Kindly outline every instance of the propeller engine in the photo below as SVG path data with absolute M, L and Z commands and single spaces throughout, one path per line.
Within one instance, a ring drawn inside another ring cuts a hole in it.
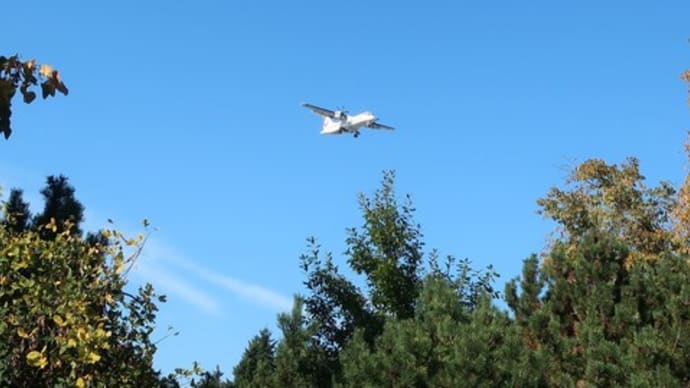
M 340 107 L 333 113 L 335 113 L 334 115 L 336 119 L 344 120 L 347 118 L 347 114 L 348 112 L 344 107 Z

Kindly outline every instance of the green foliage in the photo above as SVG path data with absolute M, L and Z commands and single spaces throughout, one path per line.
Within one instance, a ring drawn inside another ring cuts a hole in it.
M 275 341 L 271 339 L 271 335 L 269 329 L 262 329 L 260 333 L 251 340 L 248 345 L 241 360 L 234 369 L 234 380 L 233 384 L 238 388 L 264 388 L 273 386 L 273 378 L 275 371 Z
M 559 243 L 553 250 L 535 278 L 541 278 L 547 286 L 536 299 L 533 292 L 523 292 L 521 296 L 516 295 L 514 282 L 507 287 L 508 302 L 515 315 L 525 346 L 531 353 L 526 355 L 533 359 L 541 359 L 542 369 L 536 370 L 549 385 L 567 385 L 579 382 L 600 386 L 658 385 L 654 379 L 663 377 L 664 381 L 674 381 L 673 386 L 687 383 L 690 364 L 685 351 L 690 345 L 690 316 L 688 308 L 690 297 L 690 268 L 686 257 L 663 253 L 651 261 L 638 261 L 626 267 L 630 249 L 621 240 L 609 235 L 588 234 L 574 249 Z M 528 260 L 525 265 L 530 273 L 534 267 L 534 260 Z M 528 289 L 537 289 L 534 282 L 527 280 Z
M 509 312 L 501 311 L 492 302 L 499 294 L 491 287 L 496 275 L 490 267 L 487 272 L 473 271 L 468 262 L 451 259 L 439 265 L 435 251 L 423 263 L 421 232 L 412 219 L 412 204 L 398 205 L 393 190 L 393 175 L 387 172 L 381 189 L 371 198 L 360 197 L 365 226 L 348 230 L 348 266 L 364 278 L 364 291 L 339 271 L 330 254 L 321 254 L 321 248 L 310 238 L 310 250 L 301 260 L 307 276 L 304 318 L 299 298 L 292 313 L 279 316 L 283 338 L 278 342 L 274 368 L 273 379 L 264 379 L 266 386 L 418 387 L 495 386 L 687 386 L 690 381 L 690 360 L 687 356 L 690 344 L 690 271 L 688 246 L 676 231 L 685 199 L 667 183 L 648 189 L 635 158 L 619 166 L 592 159 L 577 167 L 565 188 L 554 188 L 540 202 L 543 214 L 559 223 L 560 229 L 541 258 L 534 254 L 524 261 L 522 276 L 506 284 L 505 299 Z
M 331 254 L 327 253 L 324 260 L 320 256 L 320 246 L 316 244 L 315 239 L 309 239 L 310 252 L 301 257 L 302 267 L 308 276 L 305 284 L 311 294 L 305 299 L 305 309 L 317 325 L 318 329 L 316 336 L 321 345 L 329 354 L 331 358 L 337 357 L 337 353 L 347 342 L 353 333 L 356 327 L 362 327 L 367 329 L 366 337 L 371 341 L 379 331 L 382 325 L 382 321 L 368 304 L 365 296 L 362 291 L 343 275 L 339 273 L 337 266 L 333 262 Z
M 327 369 L 327 355 L 321 347 L 313 340 L 318 330 L 314 323 L 308 323 L 303 314 L 304 305 L 302 297 L 296 297 L 292 311 L 288 313 L 281 313 L 278 317 L 278 326 L 281 331 L 282 337 L 276 348 L 274 386 L 279 387 L 323 387 L 329 385 L 331 381 L 331 371 Z
M 278 317 L 278 326 L 282 334 L 281 340 L 277 343 L 271 339 L 270 332 L 266 329 L 261 330 L 259 334 L 251 340 L 240 361 L 234 370 L 235 378 L 232 386 L 239 388 L 246 387 L 323 387 L 332 385 L 332 371 L 328 368 L 329 362 L 328 355 L 319 342 L 314 339 L 317 332 L 317 326 L 314 322 L 308 323 L 303 313 L 304 306 L 302 297 L 295 297 L 293 308 L 290 313 L 281 313 Z
M 22 95 L 24 103 L 30 104 L 36 98 L 36 94 L 32 89 L 40 83 L 43 99 L 55 95 L 57 91 L 64 95 L 68 95 L 68 90 L 62 81 L 59 72 L 48 65 L 37 65 L 35 60 L 22 61 L 17 54 L 10 57 L 0 56 L 0 130 L 6 139 L 9 138 L 12 132 L 10 118 L 12 113 L 11 108 L 12 100 L 18 88 Z
M 102 230 L 103 239 L 99 242 L 89 241 L 73 230 L 80 230 L 68 220 L 61 228 L 53 218 L 46 224 L 23 230 L 17 228 L 11 215 L 5 214 L 5 221 L 0 227 L 0 385 L 41 387 L 68 386 L 156 386 L 160 383 L 158 373 L 152 369 L 153 358 L 156 348 L 150 339 L 160 298 L 156 296 L 151 285 L 145 285 L 132 294 L 125 291 L 127 270 L 136 260 L 144 236 L 128 239 L 115 230 Z M 5 209 L 11 209 L 23 201 L 14 196 L 15 205 L 6 204 Z M 46 238 L 45 229 L 50 232 L 50 238 Z M 134 251 L 130 254 L 125 253 L 129 249 Z
M 408 196 L 404 204 L 399 205 L 394 189 L 394 174 L 386 171 L 381 188 L 371 198 L 361 195 L 360 200 L 364 223 L 361 229 L 348 229 L 347 246 L 348 264 L 355 273 L 363 276 L 367 288 L 362 290 L 340 273 L 330 253 L 322 254 L 320 247 L 313 238 L 309 239 L 309 252 L 300 258 L 307 277 L 305 284 L 309 292 L 305 299 L 297 298 L 292 313 L 279 315 L 278 320 L 282 335 L 273 358 L 268 348 L 269 334 L 265 329 L 251 342 L 235 371 L 235 383 L 238 387 L 255 386 L 257 379 L 267 386 L 286 387 L 328 387 L 335 383 L 353 386 L 377 386 L 387 379 L 382 374 L 392 368 L 405 372 L 396 382 L 400 386 L 429 377 L 458 382 L 438 371 L 450 348 L 443 350 L 434 358 L 428 358 L 432 349 L 444 349 L 446 339 L 455 336 L 449 332 L 459 328 L 457 320 L 462 316 L 467 325 L 472 313 L 481 306 L 489 306 L 491 298 L 497 296 L 491 285 L 496 274 L 491 270 L 485 273 L 472 270 L 468 261 L 457 261 L 450 256 L 441 267 L 434 251 L 424 263 L 422 236 L 419 225 L 413 221 L 414 209 Z M 481 326 L 494 319 L 506 322 L 506 317 L 493 309 Z M 267 379 L 258 371 L 259 359 L 263 359 L 264 370 L 273 372 L 273 379 Z M 436 321 L 446 319 L 443 328 L 436 328 Z M 420 352 L 417 358 L 404 352 Z M 398 365 L 405 360 L 410 364 Z M 504 331 L 502 326 L 496 332 Z
M 23 191 L 19 189 L 12 189 L 8 200 L 5 206 L 4 214 L 6 215 L 5 219 L 3 223 L 7 229 L 15 233 L 20 233 L 29 227 L 29 222 L 31 218 L 31 214 L 28 203 L 23 200 Z
M 689 380 L 690 360 L 686 357 L 690 327 L 688 308 L 690 276 L 687 249 L 674 234 L 673 217 L 679 201 L 670 185 L 663 183 L 657 188 L 648 189 L 634 159 L 619 167 L 593 159 L 576 168 L 570 190 L 553 189 L 547 198 L 540 201 L 545 213 L 561 224 L 564 233 L 554 241 L 540 265 L 534 256 L 525 262 L 519 295 L 516 280 L 506 286 L 506 299 L 514 315 L 526 348 L 524 363 L 538 361 L 544 367 L 535 370 L 547 385 L 642 386 L 657 386 L 661 380 L 664 386 L 686 385 Z
M 402 318 L 412 317 L 414 313 L 414 305 L 420 286 L 419 272 L 423 256 L 420 226 L 413 221 L 414 208 L 408 195 L 403 205 L 398 205 L 394 190 L 394 173 L 388 170 L 384 175 L 382 186 L 371 199 L 361 194 L 359 201 L 364 221 L 361 231 L 355 228 L 349 229 L 347 241 L 348 249 L 345 253 L 349 256 L 348 263 L 355 272 L 365 276 L 369 290 L 369 298 L 374 309 L 381 314 Z
M 194 378 L 189 385 L 193 388 L 231 388 L 235 386 L 227 379 L 222 378 L 223 374 L 217 366 L 215 371 L 211 372 L 207 371 L 202 373 L 198 382 Z
M 353 340 L 342 354 L 343 373 L 342 386 L 353 387 L 419 387 L 498 386 L 508 381 L 519 349 L 516 339 L 510 329 L 510 321 L 505 313 L 501 313 L 491 305 L 491 298 L 487 294 L 479 298 L 479 302 L 472 310 L 460 303 L 458 289 L 442 277 L 428 276 L 425 280 L 417 305 L 415 318 L 387 320 L 382 335 L 377 339 L 374 347 L 369 347 L 358 331 Z

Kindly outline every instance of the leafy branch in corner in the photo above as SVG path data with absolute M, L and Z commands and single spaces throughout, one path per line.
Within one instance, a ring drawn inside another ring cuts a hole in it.
M 22 96 L 24 102 L 28 104 L 34 101 L 37 95 L 32 89 L 40 84 L 43 100 L 50 96 L 55 96 L 56 91 L 66 95 L 68 94 L 68 89 L 62 81 L 59 72 L 47 64 L 37 65 L 36 60 L 22 61 L 17 54 L 10 57 L 0 56 L 0 130 L 7 140 L 12 133 L 10 120 L 11 114 L 11 102 L 18 88 Z

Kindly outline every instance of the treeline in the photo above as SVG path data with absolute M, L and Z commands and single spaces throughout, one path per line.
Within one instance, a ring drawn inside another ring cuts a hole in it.
M 149 337 L 155 327 L 156 304 L 165 301 L 147 284 L 133 294 L 125 292 L 126 276 L 145 237 L 127 238 L 112 228 L 85 234 L 80 227 L 84 209 L 64 176 L 49 176 L 43 190 L 44 208 L 33 216 L 19 189 L 11 189 L 0 225 L 0 380 L 3 386 L 117 386 L 178 387 L 183 380 L 193 387 L 368 387 L 549 386 L 687 386 L 690 381 L 690 180 L 677 190 L 667 182 L 648 188 L 634 158 L 619 166 L 592 159 L 576 167 L 564 188 L 554 188 L 538 202 L 543 215 L 559 223 L 558 233 L 541 254 L 525 258 L 521 276 L 508 282 L 502 292 L 496 289 L 494 269 L 474 270 L 468 261 L 426 252 L 421 229 L 414 219 L 414 207 L 409 197 L 399 198 L 394 191 L 394 172 L 385 172 L 381 187 L 369 196 L 359 196 L 363 225 L 347 230 L 345 262 L 338 262 L 312 238 L 300 260 L 307 292 L 296 298 L 292 311 L 278 315 L 278 334 L 263 328 L 249 343 L 230 380 L 219 370 L 204 372 L 182 370 L 166 377 L 152 367 L 156 347 Z M 348 278 L 338 268 L 345 264 L 359 279 Z
M 518 387 L 589 386 L 690 387 L 690 176 L 678 189 L 667 183 L 648 188 L 635 158 L 617 166 L 594 158 L 576 167 L 563 187 L 554 188 L 538 201 L 542 215 L 558 223 L 558 231 L 543 252 L 524 259 L 522 274 L 497 291 L 494 269 L 474 270 L 468 261 L 427 252 L 410 197 L 399 198 L 394 189 L 394 173 L 385 172 L 381 187 L 369 196 L 361 195 L 362 226 L 347 230 L 344 261 L 337 260 L 312 238 L 299 262 L 305 274 L 306 294 L 296 297 L 292 311 L 278 316 L 279 334 L 263 329 L 250 341 L 230 380 L 222 371 L 179 370 L 165 377 L 152 366 L 156 348 L 152 339 L 158 303 L 166 301 L 148 283 L 131 293 L 126 291 L 127 275 L 145 240 L 144 234 L 130 238 L 110 228 L 85 234 L 82 230 L 83 210 L 65 176 L 50 176 L 45 183 L 43 211 L 32 215 L 20 189 L 11 190 L 4 203 L 0 229 L 0 387 L 179 387 L 183 381 L 194 387 L 414 387 L 513 386 Z M 37 67 L 35 61 L 22 62 L 16 57 L 0 57 L 0 133 L 10 135 L 11 100 L 18 89 L 27 104 L 37 96 L 31 89 L 40 83 L 44 98 L 66 90 L 57 72 L 48 66 Z M 338 269 L 346 265 L 359 279 L 351 279 Z M 500 245 L 501 236 L 492 236 Z
M 690 295 L 688 182 L 677 192 L 668 182 L 648 188 L 634 158 L 619 166 L 592 159 L 575 168 L 565 188 L 554 188 L 539 202 L 542 214 L 560 224 L 559 233 L 542 255 L 525 258 L 521 276 L 509 282 L 500 296 L 493 287 L 495 275 L 491 268 L 477 273 L 466 262 L 448 258 L 441 261 L 433 251 L 426 256 L 419 226 L 415 223 L 409 198 L 399 204 L 393 189 L 393 173 L 385 174 L 382 187 L 370 197 L 360 197 L 364 225 L 348 231 L 346 259 L 348 267 L 363 278 L 363 289 L 341 274 L 331 255 L 323 252 L 313 240 L 301 261 L 306 277 L 307 295 L 296 299 L 292 313 L 278 316 L 278 340 L 266 328 L 250 341 L 239 364 L 234 369 L 234 380 L 223 380 L 221 371 L 207 374 L 191 385 L 198 387 L 446 387 L 657 386 L 672 387 L 690 384 Z M 498 296 L 509 311 L 498 307 Z

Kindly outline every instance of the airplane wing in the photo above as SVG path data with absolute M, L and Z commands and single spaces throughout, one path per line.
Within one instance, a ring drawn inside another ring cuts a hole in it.
M 331 110 L 326 109 L 313 105 L 306 103 L 305 103 L 301 105 L 313 111 L 314 113 L 331 118 L 335 118 L 335 112 Z
M 396 128 L 386 125 L 375 122 L 373 122 L 367 127 L 374 129 L 380 129 L 393 130 Z

